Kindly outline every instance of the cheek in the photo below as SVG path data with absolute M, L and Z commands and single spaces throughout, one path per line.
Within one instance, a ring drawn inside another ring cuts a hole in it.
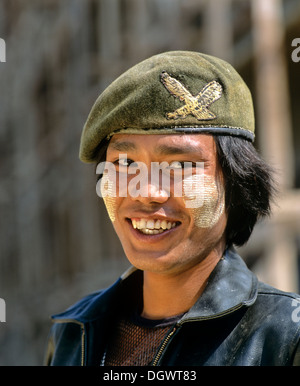
M 112 222 L 114 222 L 116 217 L 116 204 L 117 200 L 116 195 L 116 186 L 114 181 L 110 179 L 109 179 L 107 175 L 103 175 L 101 182 L 100 188 L 101 190 L 101 195 L 103 198 L 109 217 Z
M 184 185 L 184 199 L 186 206 L 191 208 L 191 211 L 195 225 L 199 228 L 212 228 L 219 220 L 224 211 L 225 205 L 225 194 L 223 186 L 221 185 L 218 187 L 213 177 L 204 175 L 200 189 L 198 187 L 198 191 L 191 196 L 186 190 Z M 191 199 L 194 204 L 191 207 Z
M 110 219 L 113 223 L 115 221 L 116 205 L 116 199 L 113 197 L 105 197 L 104 199 L 104 203 L 106 207 Z

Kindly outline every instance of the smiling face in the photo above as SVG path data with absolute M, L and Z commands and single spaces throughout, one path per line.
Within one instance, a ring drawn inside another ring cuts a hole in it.
M 130 263 L 141 270 L 167 274 L 178 273 L 197 266 L 214 252 L 224 250 L 225 244 L 224 234 L 226 223 L 226 214 L 224 210 L 224 190 L 221 170 L 217 160 L 215 143 L 212 136 L 203 134 L 183 135 L 133 135 L 119 134 L 113 136 L 108 147 L 106 160 L 116 166 L 116 192 L 120 192 L 117 197 L 108 196 L 104 198 L 106 206 L 116 232 L 122 244 L 125 253 Z M 191 198 L 185 186 L 188 182 L 195 179 L 195 164 L 201 162 L 203 166 L 202 190 L 196 198 L 201 201 L 201 205 L 197 207 L 191 207 L 188 203 Z M 171 166 L 170 185 L 168 189 L 161 183 L 161 179 L 154 184 L 150 176 L 152 172 L 151 165 L 164 162 Z M 128 174 L 128 168 L 138 162 L 146 166 L 148 171 L 146 180 L 143 184 L 139 184 L 138 194 L 131 194 L 130 187 L 138 174 Z M 118 189 L 118 179 L 126 177 L 126 184 L 127 194 Z M 188 162 L 191 167 L 186 175 L 180 167 L 184 162 Z M 182 196 L 175 195 L 177 181 L 182 184 Z M 183 179 L 175 180 L 179 173 Z

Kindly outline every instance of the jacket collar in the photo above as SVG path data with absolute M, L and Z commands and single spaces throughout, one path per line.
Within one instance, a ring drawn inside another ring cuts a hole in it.
M 249 306 L 255 302 L 257 295 L 257 277 L 249 270 L 244 262 L 234 249 L 230 249 L 225 252 L 223 257 L 218 263 L 209 278 L 208 284 L 200 297 L 193 307 L 184 315 L 179 324 L 194 320 L 199 320 L 210 319 L 220 317 L 236 310 L 244 306 Z M 135 295 L 142 292 L 142 272 L 134 268 L 130 268 L 110 287 L 105 290 L 90 295 L 77 303 L 64 312 L 51 317 L 55 320 L 66 321 L 75 321 L 83 324 L 100 319 L 112 312 L 112 307 L 116 310 L 122 306 L 122 302 L 128 299 L 128 291 Z M 140 287 L 140 291 L 136 290 Z
M 255 302 L 258 290 L 258 281 L 255 275 L 249 270 L 244 262 L 234 249 L 230 249 L 225 252 L 223 257 L 216 266 L 209 278 L 206 288 L 196 303 L 183 317 L 180 322 L 181 323 L 195 319 L 199 320 L 210 319 L 220 317 L 236 310 L 244 306 L 249 306 Z

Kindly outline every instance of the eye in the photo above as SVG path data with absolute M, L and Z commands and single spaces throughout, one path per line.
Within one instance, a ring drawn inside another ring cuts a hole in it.
M 116 161 L 117 165 L 124 167 L 128 167 L 133 161 L 129 159 L 125 158 L 121 158 Z
M 183 165 L 183 162 L 178 161 L 174 161 L 170 163 L 169 168 L 172 169 L 170 168 L 175 169 L 182 169 Z
M 127 172 L 131 166 L 133 169 L 134 167 L 138 167 L 138 163 L 134 161 L 131 159 L 125 158 L 127 157 L 123 157 L 118 159 L 114 162 L 114 165 L 117 167 L 115 168 L 121 172 Z
M 196 165 L 195 164 L 194 162 L 186 161 L 188 162 L 182 161 L 174 161 L 169 164 L 168 169 L 178 170 L 192 171 Z

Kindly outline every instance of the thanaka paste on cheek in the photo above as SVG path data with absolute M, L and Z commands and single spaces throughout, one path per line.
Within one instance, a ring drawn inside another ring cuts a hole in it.
M 187 184 L 185 180 L 183 186 L 183 192 L 184 200 L 188 205 L 193 199 L 193 207 L 190 206 L 195 225 L 200 228 L 212 228 L 219 220 L 221 216 L 224 211 L 225 203 L 225 194 L 223 186 L 221 185 L 218 187 L 213 176 L 203 175 L 203 181 L 201 189 L 195 194 L 191 195 L 185 187 Z M 197 177 L 197 175 L 194 175 L 193 178 Z
M 115 222 L 116 208 L 116 188 L 114 183 L 110 178 L 109 180 L 108 174 L 103 174 L 103 176 L 101 182 L 101 194 L 103 198 L 109 217 L 113 224 L 114 220 Z

